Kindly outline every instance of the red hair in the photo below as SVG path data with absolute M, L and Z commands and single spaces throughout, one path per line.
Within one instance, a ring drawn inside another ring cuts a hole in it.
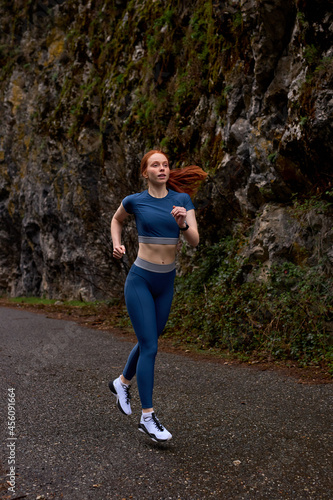
M 175 191 L 180 192 L 184 192 L 190 195 L 191 197 L 195 195 L 199 188 L 202 181 L 206 178 L 208 174 L 199 167 L 194 165 L 193 165 L 182 168 L 170 170 L 170 174 L 169 178 L 167 182 L 167 187 Z M 145 154 L 141 161 L 141 174 L 144 175 L 148 165 L 148 161 L 151 156 L 156 153 L 164 154 L 169 164 L 169 159 L 166 153 L 161 150 L 152 150 Z

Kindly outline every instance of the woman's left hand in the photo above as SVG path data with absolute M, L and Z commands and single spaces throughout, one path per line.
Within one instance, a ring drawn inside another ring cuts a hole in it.
M 172 209 L 171 214 L 175 219 L 179 227 L 183 227 L 186 219 L 187 212 L 185 208 L 180 206 L 173 206 L 173 211 Z

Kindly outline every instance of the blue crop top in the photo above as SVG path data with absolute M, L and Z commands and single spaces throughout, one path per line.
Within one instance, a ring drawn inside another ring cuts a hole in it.
M 185 193 L 179 193 L 170 189 L 164 198 L 156 198 L 148 194 L 148 190 L 138 193 L 130 195 L 123 199 L 122 204 L 127 213 L 134 214 L 140 243 L 167 244 L 177 244 L 180 231 L 179 227 L 171 213 L 173 206 L 183 206 L 187 211 L 195 208 L 189 195 Z

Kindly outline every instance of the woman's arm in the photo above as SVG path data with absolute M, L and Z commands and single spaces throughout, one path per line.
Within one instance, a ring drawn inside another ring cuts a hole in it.
M 174 217 L 176 221 L 180 228 L 186 227 L 184 222 L 186 221 L 189 227 L 187 230 L 182 232 L 186 240 L 190 245 L 194 247 L 198 245 L 199 241 L 199 235 L 198 230 L 194 208 L 188 211 L 183 207 L 174 207 L 171 213 Z
M 124 255 L 126 251 L 125 246 L 121 244 L 121 237 L 123 225 L 124 221 L 128 215 L 122 204 L 121 204 L 115 213 L 112 219 L 111 224 L 111 236 L 113 244 L 113 257 L 120 259 Z

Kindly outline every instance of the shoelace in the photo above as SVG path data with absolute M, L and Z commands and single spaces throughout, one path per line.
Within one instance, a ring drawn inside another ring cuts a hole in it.
M 161 431 L 165 430 L 164 429 L 164 428 L 155 415 L 156 414 L 152 414 L 152 417 L 151 417 L 154 422 L 155 425 L 157 429 L 159 429 Z
M 125 392 L 126 402 L 128 404 L 129 404 L 131 397 L 130 392 L 129 394 L 130 386 L 127 386 L 123 385 L 123 388 Z

